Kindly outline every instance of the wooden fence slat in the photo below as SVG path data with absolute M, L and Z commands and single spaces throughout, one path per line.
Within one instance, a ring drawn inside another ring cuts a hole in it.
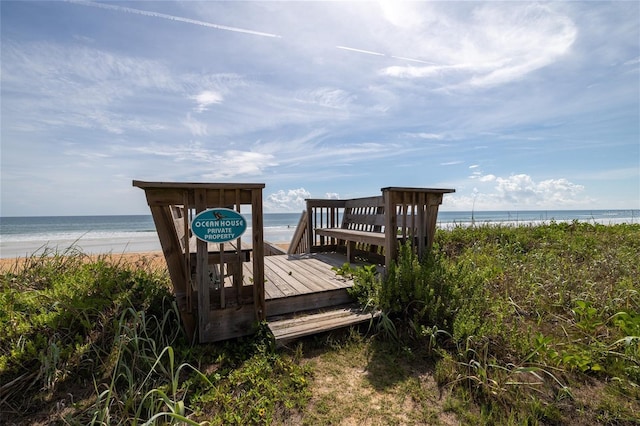
M 199 328 L 199 340 L 202 342 L 206 340 L 207 327 L 209 323 L 210 310 L 209 269 L 207 243 L 197 238 L 196 247 L 196 286 L 198 290 L 198 306 Z M 202 188 L 195 190 L 195 202 L 196 214 L 206 210 L 206 189 Z
M 254 288 L 254 306 L 256 314 L 256 318 L 260 321 L 266 320 L 266 307 L 264 289 L 264 255 L 263 222 L 262 191 L 253 189 L 252 194 L 252 226 L 254 230 L 260 230 L 260 232 L 253 232 L 253 239 L 252 246 L 253 250 Z

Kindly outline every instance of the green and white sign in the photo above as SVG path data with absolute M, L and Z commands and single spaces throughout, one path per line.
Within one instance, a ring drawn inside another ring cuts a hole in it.
M 207 242 L 216 243 L 222 243 L 231 241 L 240 237 L 246 231 L 247 225 L 245 218 L 239 213 L 233 210 L 224 208 L 206 209 L 195 216 L 191 223 L 191 229 L 194 235 L 199 239 Z

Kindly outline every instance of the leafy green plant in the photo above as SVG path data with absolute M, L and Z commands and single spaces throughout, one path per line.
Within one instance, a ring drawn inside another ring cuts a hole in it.
M 272 341 L 272 337 L 266 332 L 267 328 L 263 325 L 257 335 L 234 342 L 227 343 L 216 359 L 218 368 L 206 376 L 215 386 L 196 389 L 190 401 L 200 407 L 194 418 L 216 425 L 239 424 L 271 424 L 275 418 L 293 410 L 301 409 L 309 399 L 309 380 L 312 372 L 309 367 L 300 364 L 300 359 L 275 352 Z M 301 356 L 301 351 L 297 350 L 297 357 Z
M 45 418 L 65 424 L 163 424 L 171 423 L 260 424 L 366 422 L 379 413 L 388 422 L 444 423 L 442 416 L 467 424 L 636 424 L 640 405 L 640 267 L 636 258 L 640 248 L 640 225 L 603 226 L 575 222 L 521 227 L 479 226 L 438 231 L 431 257 L 418 260 L 410 250 L 401 252 L 391 281 L 376 274 L 374 269 L 337 268 L 356 281 L 354 295 L 373 308 L 385 307 L 375 338 L 358 335 L 358 345 L 345 344 L 338 333 L 301 341 L 294 351 L 276 350 L 265 324 L 259 327 L 257 335 L 214 345 L 191 346 L 182 336 L 166 273 L 115 261 L 106 257 L 91 260 L 79 252 L 31 258 L 0 276 L 0 402 L 3 412 L 12 412 L 17 423 L 31 424 Z M 360 386 L 332 389 L 326 377 L 315 377 L 312 368 L 318 356 L 325 357 L 325 373 L 346 375 L 357 369 Z M 358 394 L 349 400 L 349 410 L 336 410 L 344 401 L 345 392 Z M 426 391 L 432 373 L 439 386 L 433 395 Z M 387 401 L 397 401 L 396 414 L 389 411 Z M 311 343 L 313 356 L 303 354 Z M 433 411 L 416 414 L 428 405 Z M 401 411 L 410 406 L 411 414 Z
M 374 293 L 378 298 L 378 304 L 392 317 L 401 345 L 407 333 L 417 339 L 427 353 L 436 352 L 447 367 L 441 370 L 441 383 L 447 383 L 481 407 L 483 422 L 514 421 L 510 416 L 497 417 L 502 410 L 519 406 L 518 422 L 533 419 L 557 422 L 563 412 L 551 408 L 554 401 L 574 399 L 571 383 L 582 375 L 606 380 L 615 378 L 616 391 L 638 396 L 638 318 L 640 275 L 637 254 L 640 250 L 640 225 L 606 226 L 574 222 L 520 227 L 484 226 L 437 231 L 433 253 L 428 259 L 417 259 L 408 248 L 401 249 L 398 259 Z M 619 418 L 625 418 L 628 409 L 622 409 Z M 532 402 L 526 408 L 523 400 Z
M 379 293 L 381 286 L 381 278 L 377 270 L 376 265 L 365 265 L 355 268 L 351 267 L 349 263 L 345 263 L 342 268 L 335 270 L 338 275 L 347 276 L 354 281 L 353 286 L 347 289 L 349 295 L 356 299 L 365 309 L 375 310 L 379 308 Z

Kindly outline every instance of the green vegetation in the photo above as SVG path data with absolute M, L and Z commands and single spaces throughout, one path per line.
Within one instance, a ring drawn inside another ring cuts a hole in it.
M 433 355 L 436 378 L 440 386 L 450 388 L 462 405 L 455 405 L 459 415 L 475 423 L 521 424 L 598 422 L 616 424 L 640 422 L 640 258 L 640 225 L 605 226 L 574 222 L 570 224 L 556 222 L 546 226 L 456 228 L 451 231 L 438 231 L 433 255 L 420 261 L 407 246 L 402 248 L 397 262 L 384 280 L 363 270 L 353 272 L 356 284 L 351 291 L 358 300 L 383 311 L 379 325 L 380 334 L 411 350 Z
M 75 249 L 61 254 L 48 252 L 20 263 L 0 276 L 0 406 L 2 419 L 23 424 L 38 422 L 68 424 L 154 424 L 166 422 L 196 424 L 203 419 L 212 424 L 237 424 L 266 423 L 290 410 L 302 407 L 308 398 L 307 384 L 310 371 L 291 356 L 275 353 L 270 336 L 263 332 L 253 338 L 217 345 L 190 346 L 181 332 L 176 304 L 169 292 L 169 279 L 166 270 L 153 269 L 150 262 L 125 263 L 105 255 L 93 261 Z
M 372 267 L 337 271 L 355 277 L 354 295 L 364 306 L 383 311 L 378 321 L 359 330 L 347 330 L 303 339 L 290 348 L 276 350 L 265 325 L 256 336 L 213 345 L 190 345 L 182 334 L 166 271 L 143 261 L 131 265 L 106 256 L 91 260 L 77 251 L 33 257 L 0 275 L 0 412 L 14 423 L 107 424 L 337 424 L 592 424 L 631 425 L 640 423 L 640 225 L 605 226 L 574 222 L 526 227 L 475 227 L 438 231 L 432 256 L 418 260 L 406 246 L 383 281 Z

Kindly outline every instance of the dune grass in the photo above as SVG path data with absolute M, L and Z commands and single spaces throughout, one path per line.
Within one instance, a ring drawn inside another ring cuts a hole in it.
M 420 261 L 406 247 L 384 281 L 363 271 L 354 271 L 357 283 L 352 292 L 362 302 L 383 310 L 379 334 L 407 349 L 433 355 L 435 377 L 439 385 L 452 390 L 461 417 L 476 423 L 519 424 L 586 424 L 594 420 L 606 424 L 637 424 L 640 405 L 640 225 L 605 226 L 574 222 L 534 226 L 506 227 L 486 226 L 439 231 L 433 255 Z
M 175 302 L 169 291 L 169 279 L 166 271 L 144 260 L 131 263 L 109 256 L 92 259 L 77 250 L 71 249 L 63 253 L 46 252 L 19 262 L 0 276 L 0 405 L 3 422 L 19 424 L 151 424 L 162 423 L 199 424 L 194 419 L 203 418 L 211 424 L 238 424 L 259 423 L 306 401 L 306 378 L 309 372 L 290 357 L 276 353 L 269 336 L 264 334 L 218 345 L 190 346 L 182 332 Z
M 94 260 L 73 249 L 63 253 L 46 252 L 28 259 L 0 275 L 0 416 L 10 424 L 341 424 L 637 424 L 640 405 L 640 225 L 603 226 L 576 222 L 520 227 L 475 227 L 438 231 L 432 257 L 418 260 L 406 247 L 384 281 L 370 268 L 337 271 L 356 277 L 353 293 L 364 305 L 384 311 L 380 320 L 370 326 L 310 337 L 277 351 L 265 326 L 255 336 L 212 345 L 190 345 L 182 334 L 166 271 L 142 260 L 131 264 L 105 255 Z

